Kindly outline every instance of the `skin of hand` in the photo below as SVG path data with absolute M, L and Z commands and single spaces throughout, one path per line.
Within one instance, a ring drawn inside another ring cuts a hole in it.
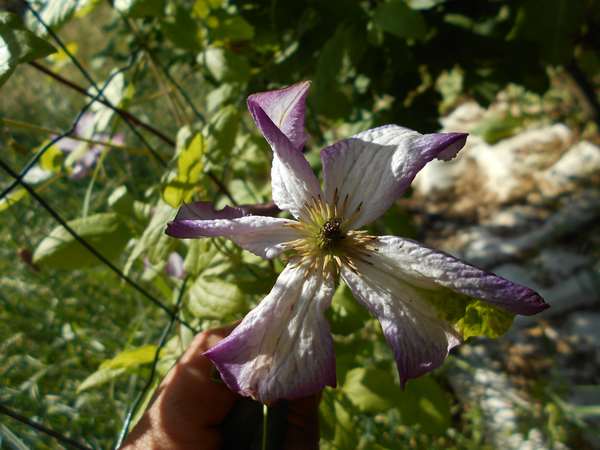
M 214 380 L 214 365 L 202 354 L 230 333 L 233 326 L 203 332 L 197 335 L 185 353 L 167 375 L 157 390 L 152 402 L 138 423 L 128 436 L 120 450 L 220 450 L 222 439 L 220 425 L 240 397 L 231 391 L 223 384 Z M 305 450 L 318 449 L 319 434 L 318 411 L 320 395 L 313 396 L 289 402 L 285 438 L 285 450 Z

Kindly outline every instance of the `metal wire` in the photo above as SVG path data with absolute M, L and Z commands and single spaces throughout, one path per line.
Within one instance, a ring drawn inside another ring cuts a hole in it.
M 76 117 L 71 126 L 67 131 L 53 138 L 37 152 L 34 156 L 25 166 L 14 180 L 0 194 L 0 201 L 14 189 L 45 153 L 51 147 L 62 139 L 72 134 L 75 130 L 80 120 L 87 111 L 97 100 L 103 93 L 115 76 L 128 70 L 133 66 L 137 57 L 137 53 L 135 51 L 127 65 L 116 71 L 110 76 L 108 78 L 102 87 L 94 97 L 89 102 L 85 104 Z
M 128 433 L 130 428 L 131 422 L 137 411 L 141 402 L 150 388 L 156 375 L 156 371 L 159 360 L 160 353 L 166 342 L 174 323 L 173 316 L 164 330 L 159 341 L 154 357 L 151 368 L 151 372 L 142 391 L 137 396 L 127 413 L 121 430 L 118 436 L 114 449 L 115 450 L 119 449 Z M 179 310 L 184 294 L 188 279 L 185 278 L 180 289 L 177 301 L 175 307 L 175 313 Z
M 162 302 L 124 273 L 74 230 L 32 187 L 21 179 L 17 181 L 35 200 L 39 202 L 58 223 L 64 227 L 69 234 L 129 285 L 139 292 L 147 299 L 157 306 L 177 321 L 193 332 L 198 331 L 186 321 L 180 318 Z M 0 159 L 0 166 L 10 175 L 17 180 L 18 174 L 10 168 L 7 163 Z
M 99 91 L 98 85 L 96 83 L 89 73 L 74 56 L 63 42 L 61 38 L 49 27 L 39 14 L 27 1 L 23 1 L 28 10 L 33 14 L 37 21 L 38 21 L 66 55 L 68 56 L 70 60 L 90 83 L 97 92 Z M 126 115 L 114 105 L 110 101 L 106 96 L 101 95 L 104 101 L 103 103 L 109 107 L 123 119 L 128 126 L 136 135 L 148 149 L 152 155 L 163 167 L 167 167 L 167 163 L 153 147 L 148 142 Z
M 62 434 L 28 418 L 18 413 L 0 402 L 0 413 L 9 417 L 30 427 L 55 439 L 61 443 L 67 445 L 68 447 L 80 450 L 93 450 L 92 448 L 84 445 Z

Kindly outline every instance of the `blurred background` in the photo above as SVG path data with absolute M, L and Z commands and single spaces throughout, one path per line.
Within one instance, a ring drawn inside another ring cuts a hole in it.
M 320 171 L 319 149 L 337 140 L 380 124 L 395 123 L 421 131 L 469 131 L 467 147 L 452 162 L 432 162 L 419 174 L 411 189 L 371 230 L 417 239 L 538 290 L 553 307 L 536 317 L 517 319 L 508 333 L 497 339 L 475 337 L 452 354 L 443 367 L 400 390 L 392 357 L 379 328 L 342 287 L 337 290 L 329 317 L 336 342 L 338 389 L 325 391 L 321 407 L 322 449 L 600 449 L 600 113 L 600 4 L 593 0 L 371 0 L 287 1 L 181 0 L 55 0 L 23 2 L 2 0 L 0 27 L 0 161 L 0 413 L 0 448 L 70 448 L 63 443 L 5 415 L 8 408 L 90 448 L 111 448 L 143 408 L 157 384 L 197 331 L 239 319 L 269 291 L 284 262 L 265 262 L 220 239 L 181 242 L 164 236 L 165 225 L 184 201 L 205 200 L 218 204 L 260 205 L 270 212 L 270 150 L 245 111 L 248 94 L 312 79 L 308 101 L 306 154 L 316 172 Z M 97 251 L 92 255 L 65 226 Z M 19 172 L 30 190 L 14 180 Z

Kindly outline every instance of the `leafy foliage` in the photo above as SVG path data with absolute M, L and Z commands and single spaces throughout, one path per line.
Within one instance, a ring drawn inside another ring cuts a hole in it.
M 112 2 L 55 0 L 30 3 L 53 30 L 74 41 L 79 56 L 96 81 L 105 80 L 133 54 L 143 54 L 129 71 L 114 77 L 103 94 L 112 105 L 124 108 L 147 127 L 139 127 L 147 142 L 132 132 L 127 121 L 107 105 L 96 102 L 90 109 L 93 118 L 87 139 L 106 141 L 122 136 L 126 145 L 105 148 L 83 180 L 68 179 L 69 168 L 91 155 L 89 143 L 66 156 L 56 145 L 46 150 L 35 167 L 45 181 L 34 186 L 65 216 L 74 230 L 154 294 L 173 306 L 183 281 L 166 270 L 172 254 L 181 255 L 187 282 L 180 315 L 201 329 L 239 319 L 268 292 L 284 261 L 265 262 L 220 240 L 176 241 L 165 236 L 164 228 L 180 204 L 201 199 L 222 207 L 233 199 L 240 204 L 260 204 L 270 200 L 270 151 L 248 120 L 244 104 L 246 95 L 305 79 L 314 80 L 309 100 L 307 158 L 319 172 L 318 148 L 370 126 L 394 122 L 426 132 L 439 128 L 438 115 L 469 97 L 487 105 L 507 83 L 516 83 L 528 92 L 545 93 L 551 72 L 575 64 L 593 79 L 600 65 L 600 11 L 595 1 L 519 0 L 511 2 L 455 2 L 444 0 L 328 1 L 324 2 L 121 0 Z M 63 429 L 73 419 L 72 433 L 89 436 L 97 447 L 110 447 L 125 410 L 142 385 L 156 351 L 157 333 L 166 319 L 113 278 L 67 231 L 39 213 L 24 189 L 16 188 L 0 201 L 3 253 L 2 298 L 0 338 L 2 353 L 0 374 L 12 388 L 0 393 Z M 409 382 L 404 392 L 399 389 L 391 356 L 379 328 L 343 285 L 338 288 L 328 315 L 335 338 L 340 389 L 323 393 L 323 448 L 482 448 L 477 437 L 467 446 L 453 426 L 465 417 L 451 416 L 454 404 L 440 374 Z M 14 167 L 22 167 L 58 127 L 66 129 L 84 101 L 15 67 L 55 51 L 35 15 L 26 12 L 27 28 L 15 14 L 0 13 L 0 80 L 4 98 L 23 100 L 22 117 L 38 126 L 36 133 L 18 133 L 5 147 Z M 498 337 L 510 327 L 512 316 L 486 304 L 445 291 L 430 297 L 432 305 L 464 335 Z M 409 213 L 396 204 L 376 225 L 376 234 L 415 235 L 419 232 Z M 518 118 L 507 114 L 485 118 L 474 132 L 491 143 L 510 135 L 522 125 Z M 159 354 L 163 374 L 185 348 L 191 335 L 181 328 Z M 60 61 L 45 59 L 44 65 L 79 83 L 84 79 L 61 49 Z M 27 446 L 36 440 L 29 434 L 1 428 L 0 435 Z M 164 167 L 148 156 L 147 145 L 168 161 Z M 60 391 L 64 402 L 43 395 Z M 2 106 L 2 115 L 19 110 Z M 84 91 L 98 93 L 85 82 Z

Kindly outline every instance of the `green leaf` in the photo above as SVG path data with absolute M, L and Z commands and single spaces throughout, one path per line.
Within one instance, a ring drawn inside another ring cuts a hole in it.
M 136 348 L 122 351 L 112 358 L 102 363 L 100 367 L 102 369 L 117 369 L 121 368 L 126 369 L 130 369 L 142 365 L 151 363 L 154 359 L 157 351 L 157 345 L 149 345 L 151 344 Z
M 130 195 L 126 186 L 122 185 L 114 189 L 108 198 L 107 203 L 110 208 L 125 218 L 129 218 L 133 216 L 134 200 L 132 196 Z
M 33 262 L 41 266 L 52 268 L 72 270 L 103 264 L 100 260 L 74 239 L 64 227 L 58 226 L 45 238 L 40 243 L 33 254 Z M 112 260 L 120 256 L 130 237 L 129 230 L 119 218 L 117 214 L 111 213 L 101 213 L 86 217 L 69 221 L 68 225 L 79 235 L 89 243 L 105 257 Z
M 172 207 L 179 207 L 180 205 L 191 201 L 195 192 L 201 187 L 199 183 L 202 177 L 204 167 L 203 160 L 205 148 L 204 141 L 202 134 L 198 132 L 192 134 L 188 127 L 184 127 L 179 132 L 177 138 L 177 152 L 175 157 L 177 161 L 177 171 L 170 178 L 162 192 L 163 200 Z
M 349 288 L 342 282 L 338 287 L 332 299 L 332 305 L 327 312 L 331 327 L 331 331 L 335 334 L 348 335 L 359 330 L 370 317 L 366 309 L 361 306 L 354 298 Z
M 160 24 L 160 29 L 169 40 L 178 48 L 193 51 L 199 50 L 201 46 L 201 40 L 199 34 L 198 22 L 190 15 L 188 10 L 182 7 L 178 7 L 174 15 L 166 17 Z
M 62 164 L 65 158 L 65 154 L 57 145 L 53 145 L 45 151 L 39 160 L 39 164 L 42 169 L 49 172 L 56 173 L 60 173 L 62 168 Z
M 492 338 L 496 338 L 504 334 L 510 328 L 515 315 L 478 299 L 471 298 L 465 295 L 454 292 L 449 289 L 443 289 L 429 290 L 421 289 L 422 295 L 437 311 L 440 319 L 445 320 L 455 327 L 464 339 L 476 336 L 484 336 Z
M 215 40 L 234 41 L 232 42 L 250 40 L 254 38 L 254 27 L 247 22 L 242 16 L 226 16 L 217 14 L 216 18 L 220 21 L 216 28 L 212 31 L 212 38 Z
M 2 12 L 0 15 L 0 86 L 5 82 L 14 70 L 17 65 L 23 63 L 44 57 L 57 51 L 51 45 L 25 28 L 19 17 L 10 13 Z
M 212 116 L 205 129 L 206 141 L 206 151 L 207 157 L 210 163 L 210 169 L 217 172 L 222 172 L 224 168 L 224 164 L 230 156 L 235 143 L 236 138 L 240 121 L 240 111 L 232 105 L 227 105 Z
M 515 134 L 522 125 L 522 119 L 509 115 L 504 115 L 494 114 L 480 121 L 472 130 L 473 134 L 479 135 L 488 143 L 493 144 L 499 141 Z
M 504 334 L 511 327 L 514 317 L 514 315 L 489 304 L 479 300 L 476 300 L 469 303 L 466 307 L 465 314 L 461 320 L 456 324 L 461 331 L 464 339 L 476 336 L 484 336 L 492 338 L 496 338 Z
M 379 4 L 374 13 L 373 21 L 379 28 L 400 38 L 409 39 L 423 39 L 427 31 L 425 21 L 420 12 L 410 8 L 403 0 L 392 0 Z
M 212 47 L 200 54 L 199 59 L 200 64 L 204 63 L 212 76 L 219 82 L 244 82 L 250 77 L 250 67 L 246 58 L 223 48 Z
M 175 215 L 174 209 L 160 200 L 153 209 L 153 215 L 142 235 L 135 244 L 128 258 L 123 271 L 127 274 L 135 261 L 143 255 L 147 256 L 150 264 L 157 264 L 166 262 L 167 257 L 177 243 L 177 240 L 170 237 L 165 234 L 166 225 L 168 221 L 172 220 Z
M 242 313 L 247 309 L 247 305 L 244 294 L 236 285 L 224 282 L 218 278 L 209 278 L 199 277 L 189 289 L 189 302 L 188 306 L 192 314 L 196 317 L 207 319 L 219 319 L 223 320 L 231 318 Z
M 585 2 L 581 1 L 559 0 L 525 0 L 519 7 L 515 24 L 508 37 L 509 40 L 517 39 L 535 43 L 539 50 L 541 56 L 545 62 L 555 65 L 568 63 L 573 55 L 575 41 L 583 24 L 585 8 Z
M 438 5 L 442 4 L 447 0 L 406 0 L 406 2 L 410 8 L 418 10 L 425 10 L 430 9 Z
M 192 275 L 198 275 L 207 268 L 214 259 L 218 253 L 218 251 L 210 239 L 197 239 L 189 241 L 188 251 L 184 261 L 184 268 L 186 273 Z
M 86 7 L 90 6 L 95 2 L 92 0 L 46 0 L 34 6 L 35 9 L 41 17 L 44 22 L 55 31 L 72 19 L 76 12 Z M 27 22 L 37 32 L 45 34 L 46 30 L 37 19 L 30 13 L 28 13 Z
M 28 193 L 24 188 L 18 187 L 13 189 L 10 193 L 5 196 L 4 198 L 0 199 L 0 212 L 4 211 L 11 207 L 23 199 L 27 197 Z
M 397 406 L 401 414 L 403 424 L 410 426 L 419 425 L 421 430 L 428 433 L 440 435 L 444 434 L 451 425 L 451 405 L 449 397 L 441 386 L 430 376 L 426 376 L 409 381 L 401 395 L 401 399 Z
M 351 401 L 361 412 L 370 413 L 379 413 L 387 410 L 397 405 L 401 400 L 401 388 L 395 381 L 392 372 L 374 368 L 364 368 L 360 367 L 348 371 L 342 389 Z
M 77 388 L 77 393 L 93 388 L 97 387 L 106 383 L 127 373 L 127 370 L 124 368 L 108 369 L 104 369 L 100 368 L 95 372 L 88 376 Z
M 166 1 L 164 0 L 114 0 L 114 8 L 130 17 L 163 16 L 165 11 Z

